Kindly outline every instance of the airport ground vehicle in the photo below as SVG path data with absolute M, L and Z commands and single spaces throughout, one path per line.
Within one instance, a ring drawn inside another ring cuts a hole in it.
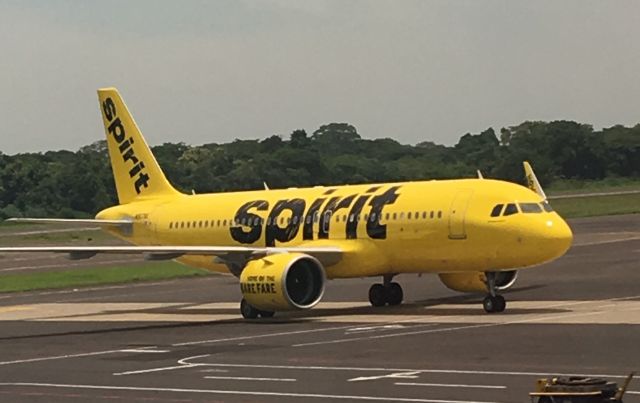
M 622 403 L 623 396 L 634 374 L 632 372 L 626 379 L 622 387 L 618 387 L 616 383 L 599 378 L 579 377 L 542 378 L 537 381 L 535 392 L 530 393 L 531 401 L 535 403 L 603 403 L 607 402 L 614 403 Z

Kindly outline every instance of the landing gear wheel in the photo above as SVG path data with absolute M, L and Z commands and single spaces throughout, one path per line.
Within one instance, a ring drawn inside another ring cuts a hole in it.
M 241 313 L 244 319 L 256 319 L 260 313 L 260 311 L 251 305 L 243 298 L 241 301 L 240 308 Z
M 506 302 L 504 298 L 500 294 L 495 296 L 487 296 L 483 301 L 483 307 L 486 312 L 489 313 L 503 312 L 506 307 Z
M 401 285 L 395 282 L 391 282 L 387 288 L 386 286 L 387 296 L 387 301 L 390 306 L 395 306 L 401 304 L 403 299 L 403 291 Z
M 259 311 L 259 314 L 261 318 L 270 318 L 274 316 L 275 312 L 271 311 Z
M 506 308 L 506 302 L 503 296 L 501 295 L 496 295 L 494 298 L 496 302 L 496 308 L 495 312 L 504 312 L 504 311 Z
M 372 306 L 377 307 L 384 306 L 387 301 L 387 295 L 385 287 L 381 284 L 375 284 L 370 287 L 369 293 L 369 300 Z

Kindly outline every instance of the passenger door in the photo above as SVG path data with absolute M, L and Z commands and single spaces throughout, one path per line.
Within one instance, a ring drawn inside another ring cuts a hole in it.
M 450 207 L 449 216 L 449 239 L 456 240 L 462 240 L 467 238 L 465 226 L 465 217 L 469 202 L 474 191 L 470 189 L 460 189 L 455 195 Z

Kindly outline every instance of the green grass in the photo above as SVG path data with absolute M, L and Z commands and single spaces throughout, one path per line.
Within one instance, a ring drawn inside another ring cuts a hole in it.
M 549 195 L 576 194 L 582 193 L 603 192 L 625 191 L 632 190 L 640 190 L 640 180 L 628 178 L 609 178 L 601 180 L 556 180 L 549 186 L 545 188 L 545 192 Z
M 569 218 L 610 215 L 640 213 L 640 194 L 629 194 L 627 195 L 595 196 L 557 199 L 551 199 L 550 203 L 555 210 L 564 218 Z
M 210 274 L 207 271 L 188 267 L 174 262 L 151 262 L 133 266 L 116 266 L 103 268 L 97 267 L 59 271 L 4 275 L 0 275 L 0 292 L 10 292 L 65 288 L 96 285 L 126 283 L 141 281 L 161 280 L 182 277 L 204 276 Z

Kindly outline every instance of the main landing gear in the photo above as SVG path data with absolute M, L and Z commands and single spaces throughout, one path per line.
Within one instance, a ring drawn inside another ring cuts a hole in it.
M 263 311 L 256 308 L 251 305 L 243 298 L 240 305 L 240 309 L 242 316 L 246 319 L 255 319 L 259 317 L 264 318 L 269 318 L 274 316 L 275 312 L 271 311 Z
M 403 299 L 403 291 L 401 286 L 395 282 L 391 282 L 393 275 L 385 275 L 383 278 L 383 284 L 378 283 L 372 285 L 369 291 L 369 300 L 372 306 L 376 307 L 383 306 L 387 304 L 391 306 L 400 305 Z
M 486 312 L 489 313 L 503 312 L 506 307 L 506 302 L 503 296 L 496 294 L 496 272 L 487 272 L 485 273 L 487 280 L 487 287 L 489 290 L 489 295 L 483 299 L 483 307 Z

